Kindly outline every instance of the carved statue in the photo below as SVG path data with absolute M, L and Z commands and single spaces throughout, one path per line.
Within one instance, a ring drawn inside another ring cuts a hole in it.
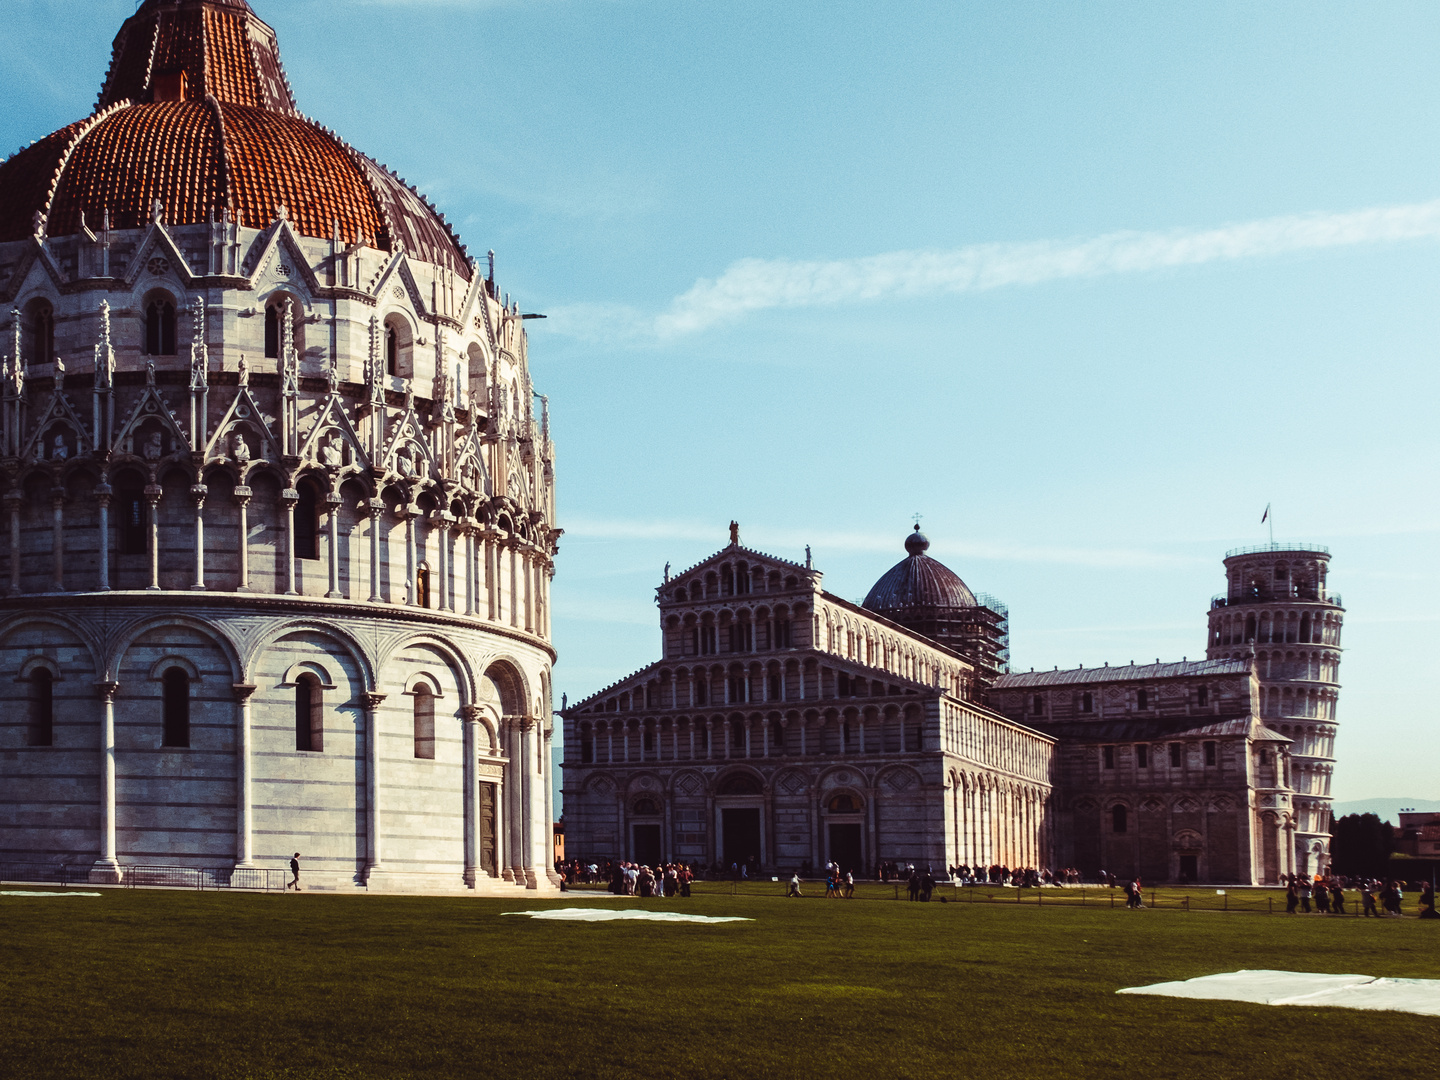
M 234 461 L 243 465 L 250 461 L 251 455 L 248 444 L 242 434 L 238 431 L 233 431 L 230 436 L 231 450 L 231 455 Z
M 238 372 L 238 385 L 243 387 L 248 385 L 249 372 L 247 363 L 244 354 L 241 354 L 239 359 Z
M 330 468 L 339 468 L 342 464 L 342 450 L 340 437 L 336 435 L 322 445 L 321 452 L 321 458 L 324 465 Z
M 736 546 L 740 545 L 739 523 L 733 520 L 729 524 L 730 536 L 730 544 Z
M 65 461 L 68 457 L 68 449 L 62 434 L 55 434 L 53 441 L 52 459 L 58 461 Z
M 143 458 L 147 461 L 154 462 L 159 460 L 163 455 L 163 434 L 159 431 L 154 431 L 147 438 L 142 449 Z
M 396 458 L 396 467 L 398 472 L 406 478 L 414 478 L 416 475 L 416 469 L 415 464 L 408 453 L 399 453 Z

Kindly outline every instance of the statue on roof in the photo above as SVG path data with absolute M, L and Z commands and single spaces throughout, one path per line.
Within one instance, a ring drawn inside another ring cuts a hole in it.
M 732 520 L 729 525 L 730 537 L 730 544 L 733 546 L 739 546 L 740 542 L 739 526 L 738 522 Z

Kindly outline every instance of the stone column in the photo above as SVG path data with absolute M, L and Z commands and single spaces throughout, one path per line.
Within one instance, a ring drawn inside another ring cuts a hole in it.
M 474 524 L 473 520 L 467 520 L 461 532 L 461 540 L 465 561 L 465 581 L 466 599 L 464 613 L 468 616 L 474 616 L 477 610 L 476 605 L 477 590 L 476 586 L 475 541 Z
M 370 595 L 368 600 L 373 603 L 384 602 L 380 591 L 381 573 L 380 540 L 381 516 L 385 508 L 384 502 L 379 499 L 371 499 L 367 505 L 370 523 Z
M 207 487 L 203 484 L 195 484 L 190 489 L 190 495 L 194 502 L 195 550 L 195 582 L 191 585 L 192 590 L 202 591 L 206 589 L 204 559 L 204 534 L 203 511 L 204 503 L 207 493 Z
M 325 496 L 325 502 L 328 509 L 328 545 L 329 565 L 327 598 L 342 598 L 343 595 L 339 588 L 339 541 L 338 526 L 341 497 L 338 493 L 332 492 Z
M 468 705 L 461 709 L 463 766 L 462 773 L 464 788 L 462 803 L 464 818 L 464 881 L 468 887 L 474 888 L 480 875 L 481 855 L 477 764 L 478 746 L 477 732 L 481 710 L 478 706 Z
M 10 590 L 11 595 L 19 595 L 21 591 L 21 538 L 20 515 L 22 496 L 16 492 L 11 492 L 5 496 L 4 500 L 9 512 L 10 524 L 10 569 L 11 573 Z
M 232 687 L 237 709 L 236 768 L 236 867 L 249 867 L 254 865 L 252 840 L 253 824 L 252 795 L 253 779 L 252 759 L 253 755 L 250 697 L 257 688 L 254 684 L 234 683 Z
M 521 721 L 521 726 L 517 732 L 522 770 L 522 819 L 519 823 L 524 863 L 524 881 L 528 890 L 538 888 L 535 847 L 535 835 L 537 827 L 536 789 L 534 767 L 536 736 L 533 729 L 537 721 L 528 717 Z
M 238 535 L 236 543 L 239 562 L 237 592 L 251 592 L 248 581 L 249 569 L 248 549 L 249 545 L 248 514 L 248 503 L 253 491 L 247 486 L 237 486 L 234 490 L 234 498 L 238 508 L 239 520 Z
M 374 875 L 383 869 L 381 835 L 382 815 L 382 803 L 380 789 L 380 764 L 381 750 L 379 734 L 379 711 L 387 695 L 377 692 L 365 692 L 360 696 L 365 715 L 367 762 L 366 777 L 367 812 L 366 879 L 368 885 Z
M 281 499 L 285 509 L 285 563 L 286 595 L 297 595 L 295 584 L 295 542 L 294 511 L 299 498 L 299 492 L 295 489 L 284 489 L 281 493 Z
M 414 522 L 416 510 L 408 505 L 404 510 L 406 550 L 406 583 L 405 602 L 408 607 L 416 604 L 416 579 L 418 571 Z
M 64 522 L 63 518 L 64 488 L 57 487 L 52 490 L 52 559 L 53 591 L 64 592 Z
M 164 490 L 156 484 L 146 485 L 144 491 L 149 507 L 149 518 L 150 532 L 149 543 L 150 565 L 150 583 L 146 588 L 150 591 L 160 590 L 159 577 L 159 544 L 158 521 L 158 505 Z
M 99 509 L 98 558 L 98 591 L 109 591 L 111 587 L 109 577 L 109 531 L 108 512 L 112 489 L 103 482 L 96 487 L 95 492 Z
M 100 732 L 101 768 L 101 802 L 100 855 L 91 872 L 91 879 L 98 882 L 119 883 L 122 877 L 117 855 L 116 822 L 116 763 L 114 703 L 119 684 L 112 681 L 102 681 L 96 684 L 102 704 Z

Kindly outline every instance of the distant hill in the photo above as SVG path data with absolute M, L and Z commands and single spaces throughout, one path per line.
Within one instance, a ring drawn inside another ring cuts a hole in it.
M 1398 811 L 1402 808 L 1428 812 L 1440 812 L 1440 801 L 1419 799 L 1387 798 L 1376 798 L 1344 802 L 1333 803 L 1333 816 L 1337 818 L 1351 814 L 1373 813 L 1392 824 L 1399 824 Z

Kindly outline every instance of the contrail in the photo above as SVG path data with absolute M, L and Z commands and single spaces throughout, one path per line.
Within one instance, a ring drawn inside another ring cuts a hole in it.
M 748 258 L 737 261 L 716 278 L 699 280 L 658 315 L 648 316 L 623 307 L 585 304 L 558 310 L 553 327 L 578 336 L 669 339 L 699 332 L 762 310 L 827 306 L 847 302 L 967 293 L 1011 286 L 1036 285 L 1058 280 L 1150 271 L 1172 267 L 1275 256 L 1299 251 L 1440 237 L 1440 199 L 1429 202 L 1343 212 L 1282 216 L 1206 229 L 1114 232 L 1087 239 L 976 244 L 946 251 L 904 251 L 829 261 Z

